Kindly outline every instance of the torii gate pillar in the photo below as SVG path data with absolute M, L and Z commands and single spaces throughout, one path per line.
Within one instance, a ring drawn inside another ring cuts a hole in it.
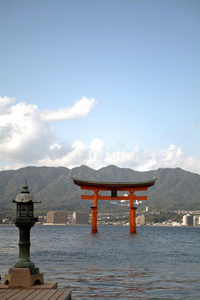
M 129 197 L 130 197 L 129 212 L 129 221 L 130 233 L 132 234 L 136 233 L 136 209 L 138 208 L 134 207 L 134 193 L 132 192 L 130 192 Z
M 95 189 L 94 190 L 94 205 L 95 206 L 91 207 L 92 211 L 91 218 L 91 233 L 97 233 L 98 231 L 97 226 L 97 222 L 98 206 L 98 194 L 99 190 Z
M 97 214 L 98 208 L 93 206 L 94 207 L 91 207 L 92 212 L 91 217 L 91 233 L 96 233 L 98 232 L 97 225 Z
M 138 208 L 134 207 L 129 207 L 129 221 L 130 233 L 132 234 L 136 233 L 136 209 Z

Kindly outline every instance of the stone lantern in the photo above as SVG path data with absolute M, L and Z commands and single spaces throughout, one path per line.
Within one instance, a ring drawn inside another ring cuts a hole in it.
M 15 263 L 14 268 L 10 268 L 8 273 L 5 277 L 4 283 L 10 287 L 21 286 L 31 286 L 35 284 L 40 284 L 44 283 L 43 274 L 39 273 L 39 268 L 36 268 L 34 264 L 30 259 L 30 230 L 39 219 L 34 217 L 34 204 L 39 202 L 34 201 L 34 197 L 31 195 L 26 181 L 24 186 L 23 184 L 23 188 L 20 194 L 19 193 L 14 201 L 12 202 L 17 204 L 17 215 L 14 221 L 15 225 L 19 228 L 19 260 Z
M 34 203 L 39 203 L 34 201 L 34 197 L 29 192 L 27 183 L 25 180 L 25 185 L 23 185 L 23 188 L 20 194 L 17 195 L 16 200 L 13 200 L 13 203 L 17 203 L 17 219 L 22 218 L 21 220 L 25 221 L 24 220 L 24 218 L 29 218 L 33 219 L 30 221 L 35 222 L 39 221 L 38 220 L 38 218 L 34 218 L 34 214 L 33 216 L 34 210 Z M 33 226 L 35 224 L 34 222 Z

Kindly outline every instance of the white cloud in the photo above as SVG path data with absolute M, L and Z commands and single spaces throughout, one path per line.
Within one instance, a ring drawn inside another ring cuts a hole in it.
M 138 147 L 129 152 L 112 151 L 109 155 L 104 151 L 103 142 L 99 139 L 94 139 L 87 145 L 78 140 L 73 143 L 71 147 L 66 147 L 62 145 L 54 144 L 51 145 L 46 153 L 46 156 L 36 161 L 31 165 L 40 166 L 55 166 L 53 167 L 63 166 L 71 169 L 72 168 L 82 165 L 86 165 L 94 169 L 99 169 L 110 164 L 113 164 L 119 167 L 124 167 L 133 169 L 137 171 L 144 171 L 155 170 L 159 168 L 172 168 L 179 167 L 186 170 L 200 174 L 200 159 L 193 157 L 186 158 L 182 150 L 174 145 L 170 145 L 167 149 L 163 149 L 156 152 L 147 149 L 140 151 Z M 15 164 L 15 169 L 26 166 L 25 162 L 20 164 Z
M 62 148 L 62 146 L 56 143 L 50 146 L 50 150 L 54 150 L 52 151 L 57 150 L 58 150 Z
M 101 162 L 102 158 L 103 145 L 103 141 L 99 139 L 95 138 L 90 144 L 88 153 L 88 157 L 86 165 L 87 165 L 92 168 L 97 169 L 98 169 L 103 166 Z
M 1 157 L 6 160 L 6 159 L 15 161 L 22 162 L 30 163 L 44 156 L 48 150 L 50 145 L 55 141 L 54 133 L 52 127 L 48 123 L 41 120 L 40 115 L 40 111 L 36 105 L 27 105 L 23 102 L 21 102 L 16 105 L 11 107 L 8 113 L 1 116 L 0 119 L 1 136 L 0 153 Z
M 134 150 L 129 152 L 121 151 L 115 151 L 105 156 L 105 160 L 106 164 L 114 164 L 120 167 L 126 167 L 131 168 L 138 171 L 147 171 L 160 168 L 172 168 L 179 167 L 186 170 L 193 172 L 200 173 L 200 159 L 196 157 L 191 157 L 187 158 L 184 154 L 181 148 L 174 145 L 170 145 L 167 149 L 162 149 L 158 151 L 152 151 L 147 149 L 140 151 L 138 145 Z
M 1 101 L 2 114 L 0 118 L 1 139 L 0 144 L 0 154 L 2 161 L 2 165 L 4 169 L 17 169 L 28 165 L 43 166 L 62 166 L 70 168 L 76 167 L 84 164 L 94 169 L 98 169 L 104 166 L 111 164 L 121 167 L 131 168 L 138 171 L 146 171 L 161 168 L 170 168 L 179 167 L 192 172 L 200 173 L 200 159 L 196 157 L 186 157 L 182 148 L 172 144 L 168 148 L 157 151 L 153 151 L 149 149 L 141 150 L 138 143 L 132 151 L 124 151 L 125 147 L 125 142 L 117 143 L 117 149 L 105 149 L 103 141 L 97 138 L 93 139 L 90 143 L 86 144 L 83 141 L 77 140 L 71 145 L 65 145 L 60 143 L 57 139 L 53 128 L 51 124 L 48 120 L 55 120 L 59 109 L 53 115 L 49 114 L 45 119 L 44 114 L 36 105 L 26 105 L 25 101 L 12 106 L 14 99 L 6 96 L 0 99 Z M 94 99 L 83 98 L 78 101 L 70 108 L 63 110 L 66 112 L 59 116 L 66 119 L 83 117 L 88 114 L 95 103 Z
M 43 120 L 52 121 L 56 121 L 69 120 L 82 118 L 88 116 L 91 110 L 95 105 L 97 103 L 94 98 L 90 99 L 85 97 L 82 97 L 80 100 L 76 101 L 74 105 L 71 107 L 61 108 L 53 110 L 46 110 L 41 112 L 41 116 Z
M 38 162 L 46 158 L 48 164 L 48 158 L 52 162 L 64 156 L 65 150 L 62 146 L 58 144 L 53 128 L 48 120 L 56 120 L 78 118 L 85 117 L 89 114 L 91 109 L 96 103 L 94 99 L 89 99 L 85 97 L 75 103 L 71 108 L 59 109 L 52 111 L 42 111 L 35 105 L 26 105 L 25 101 L 12 106 L 13 102 L 16 99 L 5 96 L 0 98 L 1 102 L 0 103 L 1 112 L 0 121 L 1 139 L 0 144 L 0 153 L 2 160 L 14 162 L 17 166 L 29 164 L 34 165 L 38 164 Z M 74 160 L 74 156 L 78 157 L 77 153 L 83 150 L 80 145 L 81 141 L 77 144 L 72 145 L 73 152 L 69 153 L 67 161 L 69 164 L 70 159 Z
M 16 98 L 12 97 L 5 96 L 3 97 L 0 96 L 0 114 L 2 114 L 7 113 L 9 108 L 10 108 L 10 105 L 14 103 Z
M 87 145 L 82 142 L 78 140 L 74 142 L 70 148 L 66 148 L 63 146 L 64 149 L 58 149 L 62 150 L 62 155 L 58 154 L 55 158 L 55 152 L 53 153 L 54 148 L 53 150 L 51 147 L 52 152 L 50 151 L 47 156 L 43 159 L 38 161 L 37 164 L 39 166 L 43 165 L 48 166 L 53 166 L 55 167 L 62 166 L 70 168 L 70 169 L 81 165 L 86 165 L 92 168 L 97 169 L 98 169 L 104 166 L 101 163 L 102 156 L 103 142 L 99 139 L 95 139 L 88 145 Z

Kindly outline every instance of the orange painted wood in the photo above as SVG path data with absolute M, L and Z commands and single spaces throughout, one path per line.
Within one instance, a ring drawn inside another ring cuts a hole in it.
M 98 196 L 98 191 L 95 191 L 94 196 L 94 207 L 97 207 L 98 209 L 98 200 L 99 194 Z
M 116 197 L 106 196 L 98 195 L 98 200 L 129 200 L 129 197 L 127 196 L 120 196 Z M 94 194 L 92 195 L 81 195 L 81 199 L 84 200 L 94 200 Z
M 138 187 L 132 187 L 134 188 L 128 187 L 119 187 L 118 186 L 117 191 L 127 191 L 131 192 L 138 191 L 145 191 L 149 188 L 145 186 L 140 186 Z M 113 188 L 103 187 L 96 187 L 96 188 L 93 186 L 87 186 L 81 185 L 81 189 L 84 190 L 90 190 L 95 191 L 93 190 L 102 191 L 111 191 L 112 189 Z
M 123 200 L 129 200 L 129 197 L 123 196 L 112 197 L 110 196 L 100 196 L 99 194 L 99 200 L 107 200 L 114 201 L 118 200 L 116 201 L 120 200 L 118 201 Z
M 98 208 L 96 207 L 91 207 L 92 211 L 91 218 L 91 233 L 96 233 L 98 232 L 97 225 L 97 216 Z
M 135 235 L 136 231 L 136 207 L 133 207 L 133 213 L 132 211 L 133 216 L 133 218 L 132 231 L 129 233 L 134 233 Z
M 108 200 L 112 201 L 112 200 L 116 201 L 125 200 L 130 200 L 130 196 L 119 196 L 115 197 L 107 196 L 98 195 L 98 200 Z M 92 195 L 81 195 L 81 199 L 84 200 L 94 200 L 94 194 Z M 140 196 L 134 195 L 134 200 L 142 201 L 143 200 L 147 200 L 147 196 Z
M 129 210 L 129 222 L 130 232 L 131 234 L 135 234 L 136 232 L 136 207 L 130 207 Z
M 130 193 L 130 197 L 129 210 L 129 223 L 130 233 L 132 233 L 133 221 L 132 207 L 134 206 L 134 197 L 133 193 Z

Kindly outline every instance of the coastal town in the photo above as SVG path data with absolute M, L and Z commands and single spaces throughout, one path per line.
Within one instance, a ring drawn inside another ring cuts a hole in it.
M 193 226 L 200 227 L 200 211 L 198 210 L 194 211 L 190 210 L 189 211 L 183 210 L 162 212 L 160 211 L 149 211 L 149 207 L 146 207 L 145 211 L 136 214 L 136 222 L 137 226 Z M 49 211 L 46 215 L 38 217 L 37 225 L 84 225 L 91 224 L 91 214 L 86 212 L 73 212 L 61 211 L 57 210 L 55 211 Z M 110 212 L 108 213 L 98 213 L 97 221 L 99 225 L 114 225 L 129 226 L 129 212 L 117 213 Z M 5 224 L 13 224 L 12 220 L 7 218 L 3 218 L 0 223 Z

